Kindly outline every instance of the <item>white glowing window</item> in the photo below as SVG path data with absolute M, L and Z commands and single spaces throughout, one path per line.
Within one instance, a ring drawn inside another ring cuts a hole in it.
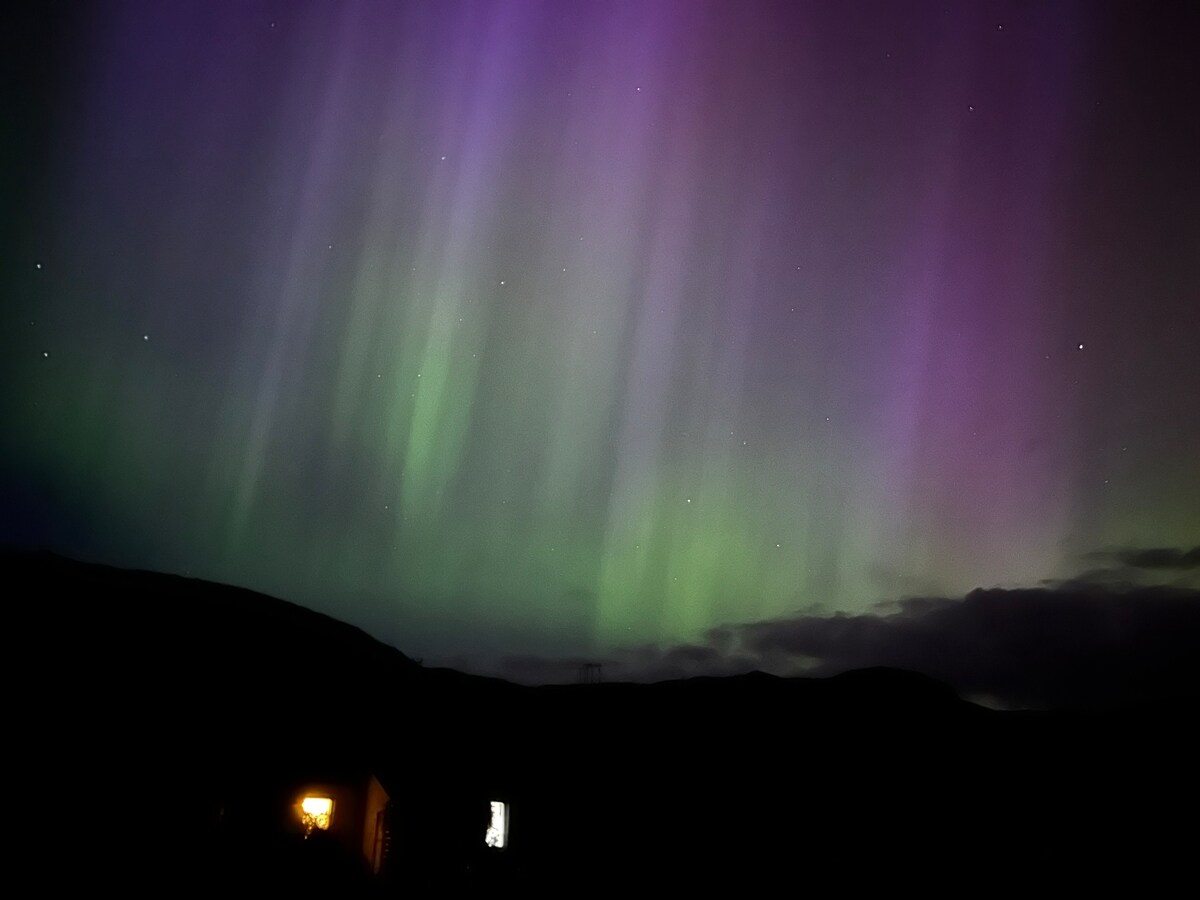
M 301 816 L 306 832 L 310 832 L 314 830 L 326 830 L 330 827 L 333 805 L 333 798 L 318 796 L 305 796 L 300 804 Z
M 507 845 L 508 827 L 508 804 L 500 801 L 490 801 L 490 819 L 485 838 L 487 846 L 502 850 Z

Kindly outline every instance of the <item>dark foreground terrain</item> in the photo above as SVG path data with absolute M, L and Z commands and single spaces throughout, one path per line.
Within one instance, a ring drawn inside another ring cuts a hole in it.
M 647 892 L 772 896 L 831 890 L 852 894 L 1078 892 L 1132 885 L 1147 896 L 1193 880 L 1198 864 L 1196 707 L 1187 703 L 1084 714 L 990 711 L 965 702 L 943 685 L 910 673 L 875 669 L 823 680 L 749 676 L 643 685 L 609 684 L 530 688 L 423 667 L 355 628 L 277 599 L 193 580 L 79 564 L 50 556 L 4 555 L 6 585 L 5 672 L 11 761 L 7 788 L 12 864 L 45 892 L 112 888 L 138 896 L 254 889 L 265 895 L 328 888 L 334 896 L 469 895 L 492 889 L 555 896 L 640 896 Z M 305 837 L 294 804 L 313 784 L 335 794 L 335 828 Z M 483 843 L 492 799 L 509 804 L 508 847 L 496 851 Z M 373 820 L 365 784 L 382 785 L 389 802 Z

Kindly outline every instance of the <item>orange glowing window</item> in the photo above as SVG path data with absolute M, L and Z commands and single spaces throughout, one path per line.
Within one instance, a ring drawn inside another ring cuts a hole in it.
M 317 796 L 305 796 L 300 803 L 301 818 L 307 834 L 315 830 L 327 830 L 330 826 L 333 808 L 333 801 L 331 797 Z

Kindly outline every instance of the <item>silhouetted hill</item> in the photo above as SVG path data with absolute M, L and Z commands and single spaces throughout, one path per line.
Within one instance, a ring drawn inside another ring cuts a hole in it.
M 1194 708 L 1168 708 L 1109 716 L 1003 713 L 966 703 L 945 686 L 917 673 L 874 668 L 825 679 L 785 679 L 763 674 L 657 683 L 527 687 L 419 665 L 353 627 L 281 600 L 196 580 L 82 564 L 46 555 L 5 554 L 5 666 L 16 751 L 12 772 L 36 828 L 40 864 L 90 848 L 97 874 L 77 866 L 72 877 L 90 883 L 145 870 L 151 859 L 171 872 L 229 873 L 229 860 L 261 859 L 265 831 L 241 831 L 231 857 L 231 810 L 276 808 L 303 779 L 381 777 L 407 820 L 409 886 L 495 886 L 558 894 L 652 886 L 761 893 L 779 880 L 846 887 L 974 885 L 964 893 L 1046 877 L 1081 881 L 1117 872 L 1149 879 L 1183 858 L 1186 833 L 1173 826 L 1172 810 L 1190 810 L 1196 798 Z M 480 857 L 482 842 L 458 811 L 497 795 L 513 804 L 513 846 L 503 857 Z M 89 839 L 46 844 L 64 816 Z
M 9 587 L 8 608 L 9 639 L 18 649 L 17 658 L 58 678 L 70 693 L 59 700 L 86 699 L 84 715 L 137 715 L 154 708 L 157 722 L 184 727 L 203 743 L 235 725 L 266 745 L 302 729 L 305 717 L 321 715 L 334 742 L 363 747 L 367 741 L 362 718 L 367 710 L 378 710 L 397 689 L 419 678 L 420 667 L 397 650 L 379 642 L 357 628 L 305 608 L 246 590 L 187 578 L 76 563 L 50 555 L 7 555 L 3 561 Z

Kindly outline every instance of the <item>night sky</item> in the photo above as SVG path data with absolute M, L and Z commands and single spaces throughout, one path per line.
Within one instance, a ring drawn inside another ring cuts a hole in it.
M 1184 4 L 953 2 L 237 2 L 153 2 L 34 5 L 9 17 L 4 89 L 0 485 L 6 543 L 254 587 L 338 616 L 424 659 L 548 679 L 557 659 L 624 659 L 629 672 L 723 671 L 752 663 L 779 671 L 830 659 L 828 643 L 744 642 L 774 623 L 883 623 L 1031 597 L 1054 603 L 1083 583 L 1119 602 L 1152 585 L 1185 594 L 1199 585 L 1200 411 L 1200 24 Z

